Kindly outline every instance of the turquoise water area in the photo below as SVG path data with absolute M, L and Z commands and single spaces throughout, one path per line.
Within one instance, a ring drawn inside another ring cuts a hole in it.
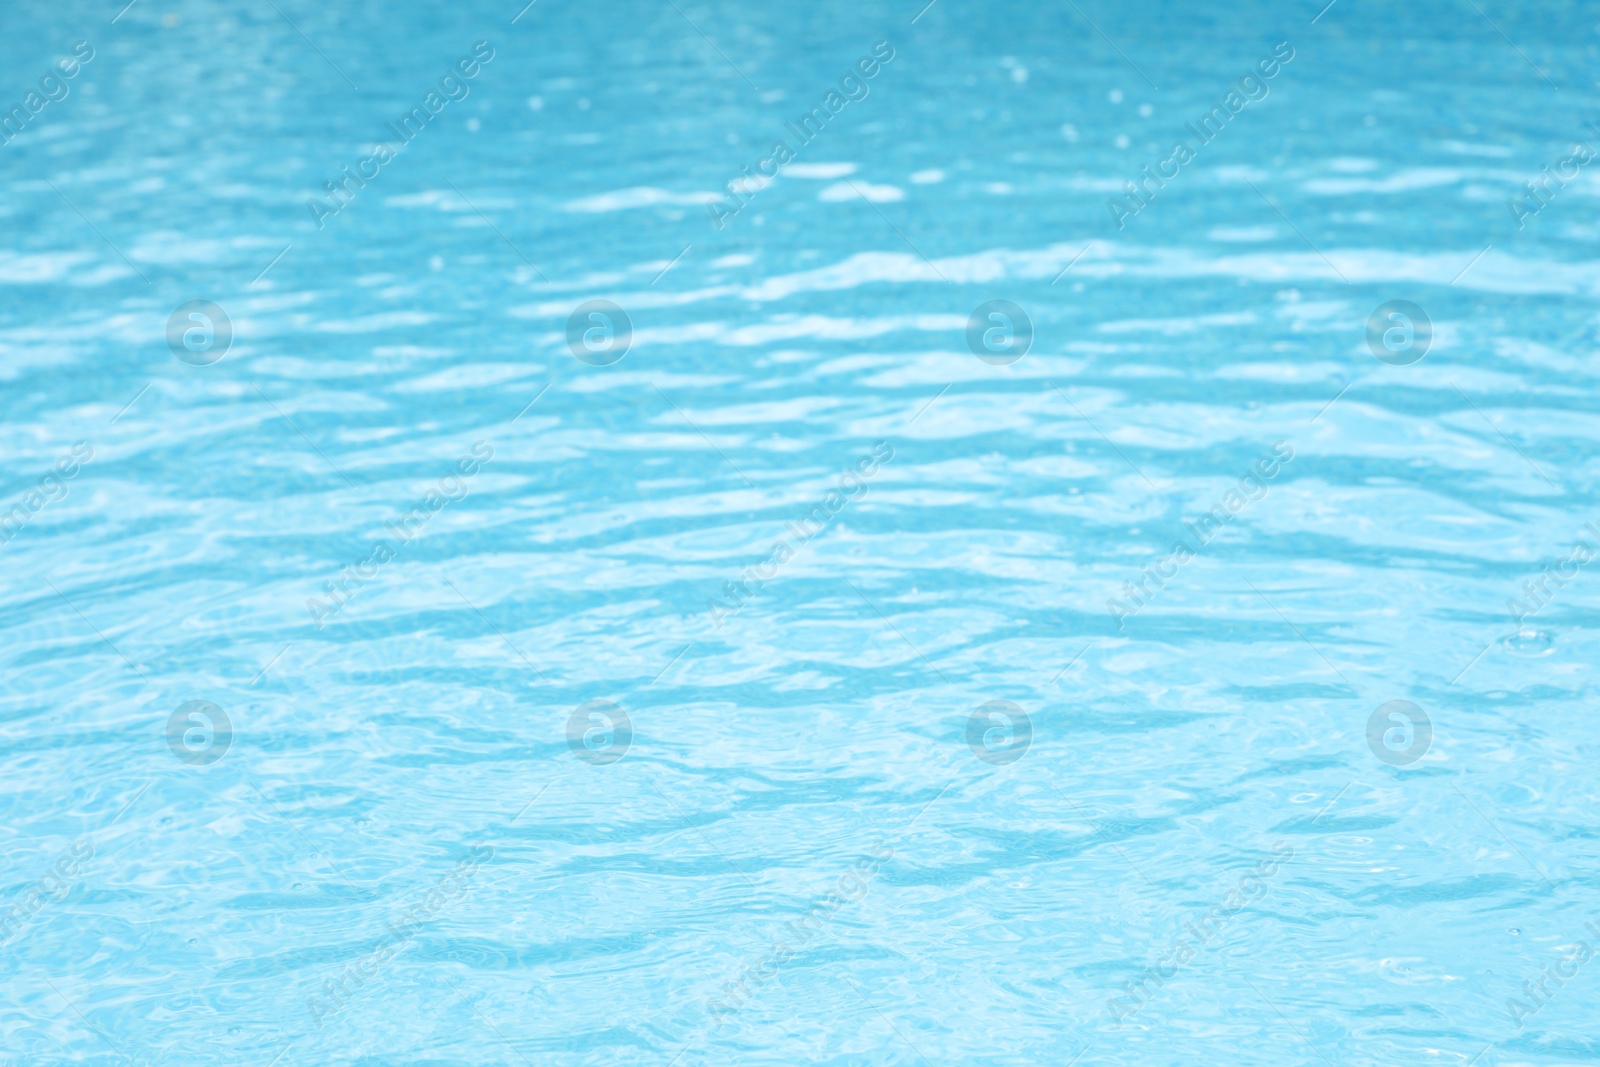
M 0 11 L 0 781 L 0 1065 L 774 1064 L 1575 1064 L 1600 1062 L 1595 679 L 1600 523 L 1595 456 L 1600 18 L 1591 4 L 1380 3 L 615 3 L 70 0 Z

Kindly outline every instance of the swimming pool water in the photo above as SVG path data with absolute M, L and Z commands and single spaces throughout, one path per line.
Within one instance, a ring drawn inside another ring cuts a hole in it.
M 1034 4 L 353 3 L 66 2 L 0 12 L 0 447 L 4 625 L 0 1064 L 1459 1064 L 1597 1063 L 1595 677 L 1600 511 L 1596 480 L 1596 15 L 1577 3 Z

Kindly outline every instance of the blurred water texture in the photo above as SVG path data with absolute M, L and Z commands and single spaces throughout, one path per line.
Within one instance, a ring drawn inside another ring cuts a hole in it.
M 0 12 L 0 110 L 27 118 L 0 151 L 0 360 L 5 539 L 0 1064 L 985 1064 L 1596 1063 L 1595 975 L 1571 945 L 1597 947 L 1594 574 L 1565 564 L 1520 626 L 1511 608 L 1596 522 L 1596 180 L 1573 146 L 1596 146 L 1594 7 L 1566 3 L 1066 4 L 485 4 L 72 2 Z M 1023 309 L 1034 333 L 1022 359 L 982 361 L 967 344 L 973 309 L 999 299 Z M 631 326 L 623 358 L 574 359 L 568 319 L 589 300 L 616 304 Z M 1367 320 L 1396 299 L 1423 309 L 1432 331 L 1419 361 L 1377 359 Z M 1187 137 L 1195 156 L 1122 220 L 1107 206 Z M 1187 128 L 1221 105 L 1227 126 L 1201 146 Z M 1186 530 L 1219 504 L 1228 520 L 1202 545 Z M 773 181 L 751 181 L 782 140 L 795 152 Z M 1388 701 L 1410 701 L 1429 725 L 1387 718 Z M 829 118 L 807 141 L 789 130 L 820 106 Z M 1280 444 L 1294 455 L 1269 477 L 1251 471 Z

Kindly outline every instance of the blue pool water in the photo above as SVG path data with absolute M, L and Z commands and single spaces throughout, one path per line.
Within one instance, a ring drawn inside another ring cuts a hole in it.
M 24 0 L 0 12 L 0 364 L 4 628 L 0 1064 L 1153 1064 L 1570 1064 L 1599 1062 L 1595 626 L 1600 605 L 1596 342 L 1596 10 L 1491 0 L 1405 4 L 805 3 L 364 3 Z

